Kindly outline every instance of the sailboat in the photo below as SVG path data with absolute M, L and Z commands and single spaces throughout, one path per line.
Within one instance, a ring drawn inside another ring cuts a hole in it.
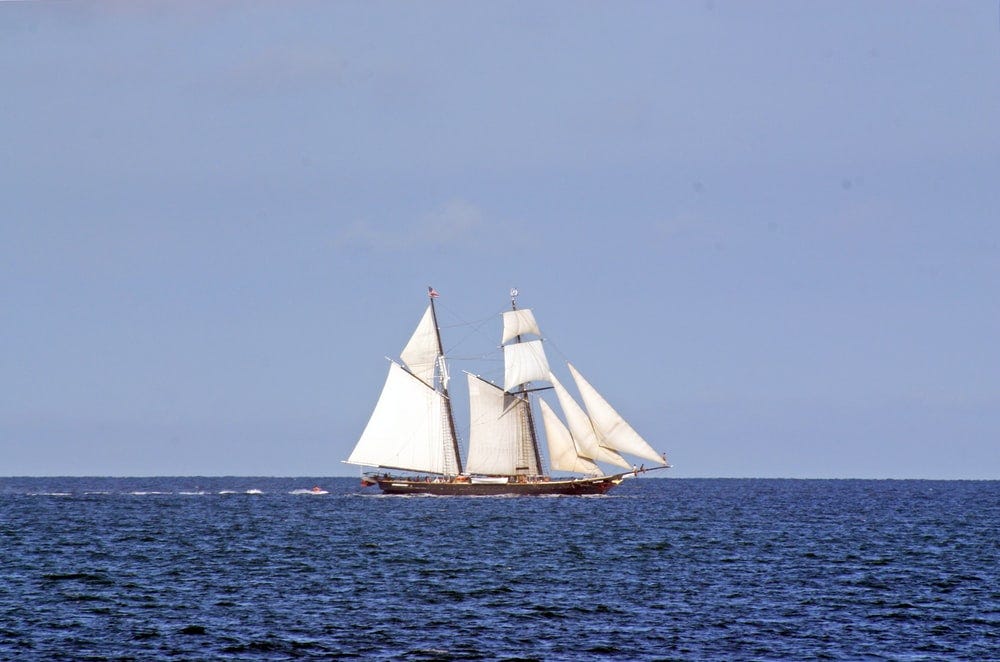
M 482 495 L 585 495 L 605 493 L 631 476 L 669 467 L 665 454 L 655 451 L 571 364 L 566 364 L 582 400 L 582 407 L 550 370 L 541 331 L 530 308 L 517 308 L 518 290 L 511 290 L 511 309 L 502 313 L 503 386 L 468 372 L 470 421 L 468 453 L 463 463 L 449 391 L 450 377 L 434 303 L 439 294 L 428 286 L 429 304 L 397 361 L 391 361 L 385 384 L 368 422 L 346 463 L 370 468 L 362 474 L 362 487 L 378 486 L 385 494 Z M 556 477 L 546 472 L 540 451 L 532 403 L 536 398 L 545 432 L 550 470 L 569 474 Z M 540 393 L 552 390 L 564 416 L 565 423 Z M 624 455 L 642 459 L 641 467 L 629 462 Z M 606 474 L 601 465 L 618 467 L 615 473 Z

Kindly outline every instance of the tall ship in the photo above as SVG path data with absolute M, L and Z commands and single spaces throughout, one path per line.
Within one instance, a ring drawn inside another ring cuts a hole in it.
M 463 463 L 449 389 L 450 377 L 435 307 L 438 292 L 428 286 L 429 304 L 397 361 L 390 360 L 388 376 L 367 425 L 346 463 L 368 468 L 362 473 L 362 487 L 378 486 L 385 494 L 482 495 L 588 495 L 605 493 L 631 476 L 669 467 L 665 453 L 656 452 L 571 364 L 566 364 L 584 405 L 579 404 L 550 370 L 541 333 L 531 309 L 517 307 L 517 289 L 511 290 L 511 309 L 502 313 L 503 385 L 466 371 L 470 408 L 468 451 Z M 544 465 L 536 429 L 535 399 L 545 433 L 548 469 L 567 475 L 550 475 Z M 552 391 L 566 421 L 564 422 L 541 395 Z M 616 472 L 606 473 L 602 466 L 617 466 Z M 637 458 L 641 465 L 628 461 L 625 456 Z

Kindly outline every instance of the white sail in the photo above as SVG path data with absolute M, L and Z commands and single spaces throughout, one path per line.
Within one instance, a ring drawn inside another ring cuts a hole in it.
M 601 437 L 600 444 L 620 452 L 639 457 L 661 464 L 665 463 L 662 456 L 654 450 L 580 374 L 572 365 L 568 365 L 594 427 Z
M 526 468 L 533 474 L 539 473 L 534 466 L 534 452 L 530 458 L 524 457 L 524 439 L 525 427 L 523 423 L 527 401 L 507 394 L 504 390 L 472 374 L 468 374 L 470 409 L 469 453 L 466 463 L 466 471 L 470 473 L 493 475 L 515 475 L 519 467 Z
M 413 374 L 417 376 L 429 386 L 433 386 L 435 367 L 439 352 L 438 338 L 431 307 L 429 304 L 425 312 L 413 334 L 401 353 L 400 358 Z
M 519 335 L 532 334 L 540 336 L 541 332 L 531 310 L 529 309 L 514 310 L 503 312 L 503 331 L 501 344 L 505 343 Z
M 548 362 L 540 339 L 526 342 L 504 346 L 505 375 L 504 389 L 509 392 L 515 387 L 524 383 L 533 381 L 546 380 L 550 372 Z
M 599 475 L 603 473 L 595 463 L 588 459 L 580 456 L 569 431 L 547 403 L 539 397 L 539 401 L 549 452 L 549 462 L 552 469 L 557 470 L 594 475 Z
M 452 443 L 448 439 L 444 419 L 444 397 L 396 364 L 392 362 L 380 397 L 366 427 L 347 462 L 353 464 L 444 474 L 452 472 L 457 464 Z
M 552 383 L 561 407 L 566 418 L 571 435 L 577 446 L 579 454 L 594 461 L 605 462 L 629 469 L 632 465 L 615 451 L 601 445 L 598 436 L 588 415 L 572 397 L 554 375 L 550 373 L 547 380 Z

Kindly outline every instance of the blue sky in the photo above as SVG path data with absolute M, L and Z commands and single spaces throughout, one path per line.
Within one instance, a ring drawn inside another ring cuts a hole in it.
M 428 283 L 439 289 L 445 344 L 459 358 L 494 349 L 500 333 L 494 324 L 471 337 L 458 322 L 487 320 L 504 308 L 511 285 L 535 311 L 556 358 L 566 355 L 676 467 L 673 476 L 1000 478 L 1000 19 L 996 2 L 714 2 L 661 3 L 124 2 L 0 3 L 0 475 L 354 475 L 342 463 L 367 420 L 384 378 L 386 355 L 397 356 L 425 306 Z M 452 369 L 481 369 L 457 359 Z

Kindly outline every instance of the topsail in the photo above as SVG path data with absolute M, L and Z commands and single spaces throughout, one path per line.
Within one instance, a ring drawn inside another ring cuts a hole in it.
M 507 311 L 503 313 L 503 331 L 501 344 L 505 343 L 519 336 L 530 334 L 540 336 L 541 332 L 535 319 L 533 313 L 530 309 L 517 309 L 515 310 Z
M 427 384 L 433 387 L 435 371 L 439 352 L 436 327 L 434 323 L 431 306 L 429 305 L 409 341 L 402 351 L 400 356 L 404 363 L 411 372 Z
M 549 365 L 540 339 L 531 341 L 504 346 L 505 380 L 504 389 L 510 391 L 516 387 L 528 382 L 545 380 L 550 373 Z

